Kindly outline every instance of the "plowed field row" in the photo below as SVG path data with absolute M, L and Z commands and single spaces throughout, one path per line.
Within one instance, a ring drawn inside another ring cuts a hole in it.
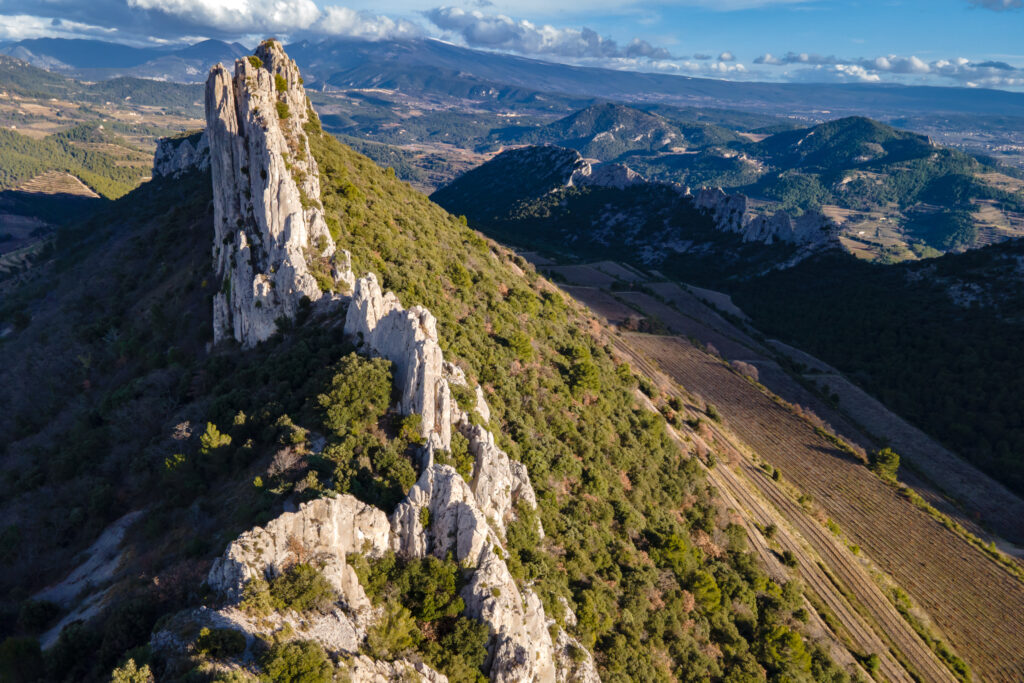
M 928 613 L 981 680 L 1024 681 L 1024 629 L 1019 621 L 1024 611 L 1024 586 L 986 556 L 924 513 L 818 433 L 810 425 L 714 359 L 678 339 L 627 334 L 628 343 L 655 361 L 673 380 L 717 405 L 732 433 L 818 503 L 853 542 L 859 544 L 882 570 L 893 576 Z M 845 567 L 844 552 L 826 530 L 817 523 L 795 516 L 793 522 L 846 586 L 866 606 L 923 675 L 928 671 L 927 658 L 909 654 L 915 649 L 899 634 L 909 628 L 860 567 Z M 801 508 L 770 483 L 761 491 L 788 516 Z M 765 478 L 752 472 L 755 483 Z M 894 613 L 900 624 L 890 619 Z
M 895 649 L 909 662 L 915 673 L 929 681 L 953 681 L 953 677 L 887 600 L 846 549 L 838 545 L 828 532 L 800 506 L 795 504 L 740 452 L 728 446 L 728 435 L 718 433 L 716 442 L 719 447 L 724 447 L 739 465 L 742 475 L 733 472 L 724 464 L 708 471 L 712 482 L 730 498 L 738 502 L 746 513 L 761 525 L 776 524 L 778 529 L 775 537 L 784 550 L 790 550 L 798 559 L 798 570 L 807 587 L 819 597 L 833 613 L 861 654 L 878 654 L 880 661 L 880 671 L 889 681 L 912 681 L 911 676 L 889 649 Z M 662 373 L 631 346 L 635 336 L 625 340 L 617 340 L 617 346 L 638 370 L 655 379 Z M 876 625 L 870 625 L 818 565 L 819 560 L 824 562 L 861 604 Z M 661 386 L 671 395 L 686 397 L 678 387 L 661 382 Z M 798 540 L 802 538 L 814 551 L 810 553 Z M 752 486 L 758 490 L 758 496 L 751 492 Z M 796 535 L 790 533 L 786 527 L 790 525 Z M 783 519 L 789 524 L 778 524 Z

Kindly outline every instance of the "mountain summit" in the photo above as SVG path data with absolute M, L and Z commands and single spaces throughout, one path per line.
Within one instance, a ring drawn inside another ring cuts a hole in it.
M 339 287 L 351 292 L 354 283 L 348 251 L 337 251 L 321 206 L 319 169 L 311 154 L 304 126 L 317 116 L 311 109 L 296 66 L 275 40 L 262 43 L 253 57 L 236 60 L 233 78 L 221 64 L 212 69 L 206 85 L 206 113 L 214 191 L 215 237 L 213 253 L 222 288 L 214 300 L 214 341 L 230 335 L 247 347 L 266 339 L 275 331 L 278 317 L 293 317 L 303 299 L 318 301 L 324 292 Z

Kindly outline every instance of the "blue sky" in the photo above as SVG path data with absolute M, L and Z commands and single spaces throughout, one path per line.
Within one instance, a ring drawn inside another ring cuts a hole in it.
M 239 40 L 248 44 L 270 33 L 286 39 L 356 36 L 368 39 L 432 37 L 470 46 L 564 62 L 742 80 L 880 82 L 996 87 L 1024 90 L 1024 0 L 888 0 L 843 2 L 838 0 L 659 0 L 567 2 L 563 0 L 466 0 L 449 4 L 430 0 L 49 0 L 0 0 L 0 41 L 42 36 L 91 37 L 134 43 L 193 41 L 208 37 Z

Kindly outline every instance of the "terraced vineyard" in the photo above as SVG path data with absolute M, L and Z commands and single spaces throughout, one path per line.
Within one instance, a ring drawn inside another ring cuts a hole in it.
M 812 425 L 716 359 L 675 338 L 629 334 L 629 345 L 652 360 L 681 386 L 699 389 L 704 399 L 715 404 L 735 436 L 821 506 L 852 542 L 860 545 L 881 569 L 893 577 L 930 615 L 951 644 L 967 660 L 980 680 L 1018 681 L 1024 678 L 1024 632 L 1018 620 L 1024 612 L 1024 585 L 974 547 L 931 518 L 818 432 Z M 909 628 L 866 575 L 851 570 L 843 561 L 843 551 L 823 526 L 796 513 L 803 509 L 764 478 L 746 458 L 739 458 L 748 476 L 757 484 L 761 493 L 779 508 L 823 558 L 842 583 L 870 611 L 891 640 L 923 676 L 930 669 L 927 656 L 916 655 L 904 632 Z

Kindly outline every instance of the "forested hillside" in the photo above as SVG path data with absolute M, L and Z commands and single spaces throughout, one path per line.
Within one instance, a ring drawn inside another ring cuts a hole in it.
M 59 680 L 101 679 L 127 655 L 145 662 L 148 633 L 160 616 L 207 600 L 199 588 L 209 563 L 240 530 L 273 517 L 288 496 L 315 497 L 333 489 L 385 506 L 406 492 L 416 476 L 409 438 L 394 414 L 373 403 L 349 437 L 330 416 L 332 390 L 371 386 L 359 363 L 343 360 L 349 352 L 328 318 L 303 315 L 268 342 L 245 354 L 229 344 L 209 351 L 209 176 L 193 175 L 177 184 L 165 178 L 138 189 L 90 222 L 63 233 L 56 278 L 7 302 L 4 317 L 18 326 L 2 343 L 6 354 L 26 360 L 3 368 L 4 538 L 22 550 L 4 555 L 5 632 L 38 669 Z M 544 540 L 529 523 L 510 529 L 508 564 L 518 580 L 532 582 L 549 613 L 559 619 L 563 597 L 580 618 L 569 630 L 595 651 L 602 676 L 609 680 L 658 680 L 769 676 L 774 680 L 846 679 L 820 647 L 805 638 L 799 586 L 770 581 L 718 504 L 699 467 L 668 439 L 663 420 L 640 405 L 631 368 L 615 362 L 596 322 L 510 252 L 481 237 L 394 177 L 314 128 L 309 132 L 322 177 L 323 199 L 334 237 L 351 252 L 356 272 L 375 270 L 404 303 L 425 305 L 435 314 L 445 355 L 485 388 L 500 446 L 527 466 L 537 491 Z M 29 640 L 59 619 L 60 613 L 26 598 L 62 574 L 76 551 L 88 545 L 109 522 L 132 510 L 145 510 L 145 520 L 131 535 L 133 552 L 104 618 L 69 630 L 39 659 Z M 429 625 L 434 613 L 417 609 L 411 647 L 428 653 L 448 631 Z M 473 680 L 472 638 L 466 640 L 468 660 L 435 661 L 457 680 Z M 314 432 L 328 435 L 339 447 L 315 457 L 306 445 Z M 201 669 L 227 650 L 198 650 L 192 666 Z M 66 510 L 52 500 L 79 501 Z

